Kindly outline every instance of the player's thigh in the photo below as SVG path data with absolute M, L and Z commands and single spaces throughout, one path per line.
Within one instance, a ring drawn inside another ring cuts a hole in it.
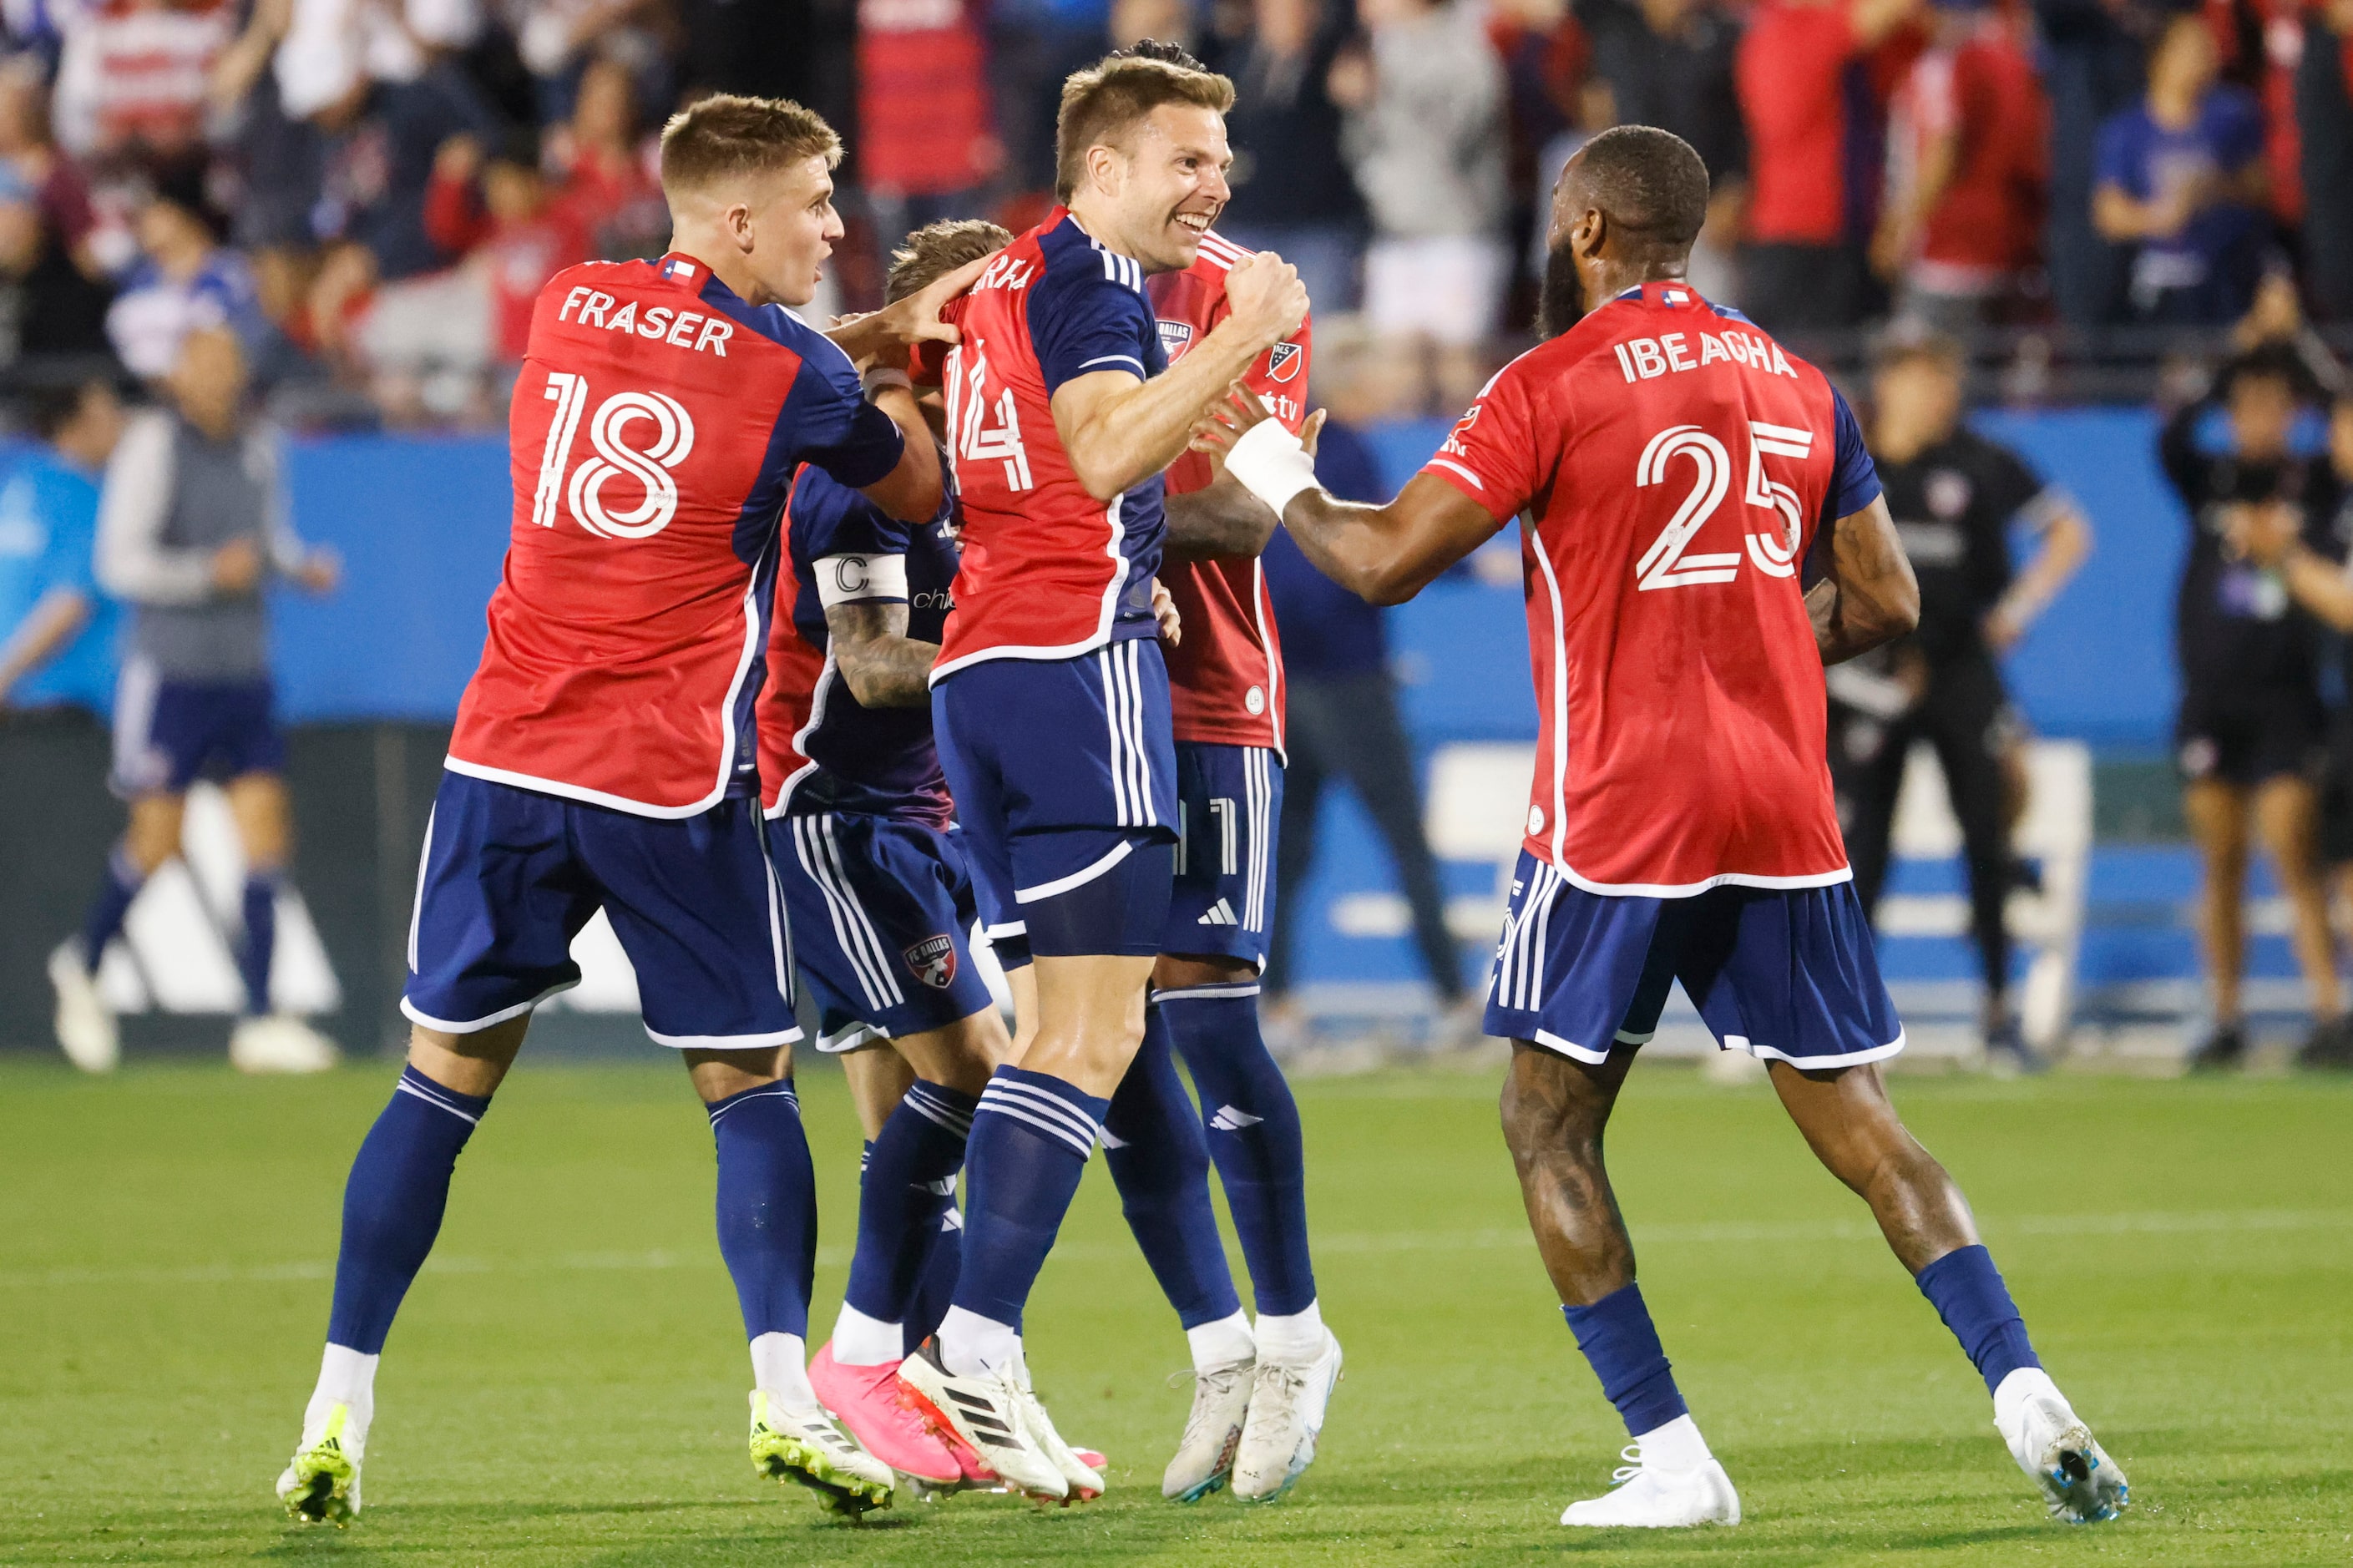
M 409 1066 L 436 1083 L 475 1098 L 489 1098 L 495 1092 L 521 1049 L 531 1018 L 527 1012 L 470 1034 L 457 1034 L 412 1024 L 406 1060 Z
M 1179 837 L 1162 952 L 1252 973 L 1264 965 L 1274 902 L 1276 857 L 1284 771 L 1271 748 L 1179 742 L 1176 749 Z
M 685 1051 L 749 1055 L 749 1060 L 798 1039 L 781 893 L 765 853 L 764 827 L 756 800 L 731 799 L 688 818 L 662 820 L 583 805 L 569 806 L 571 838 L 637 975 L 644 1029 L 654 1042 Z
M 1500 1123 L 1516 1166 L 1525 1174 L 1556 1157 L 1599 1164 L 1602 1135 L 1635 1056 L 1631 1051 L 1615 1052 L 1599 1063 L 1581 1060 L 1526 1039 L 1514 1039 L 1499 1101 Z
M 883 1124 L 895 1110 L 918 1076 L 911 1064 L 892 1044 L 878 1038 L 839 1055 L 865 1141 L 870 1142 L 879 1137 Z
M 268 871 L 282 868 L 290 858 L 291 833 L 290 800 L 283 779 L 278 773 L 247 772 L 231 778 L 225 790 L 248 864 L 256 870 Z
M 1785 890 L 1722 886 L 1683 901 L 1678 917 L 1690 921 L 1676 964 L 1677 978 L 1722 1046 L 1810 1071 L 1853 1067 L 1894 1056 L 1905 1047 L 1904 1032 L 1878 966 L 1867 916 L 1850 879 L 1824 886 Z
M 579 983 L 580 972 L 570 955 L 571 942 L 594 913 L 598 899 L 575 853 L 566 826 L 567 804 L 545 795 L 445 771 L 426 827 L 406 944 L 408 975 L 400 1005 L 412 1023 L 437 1036 L 472 1036 L 526 1016 L 538 1003 Z
M 1515 872 L 1482 1027 L 1489 1037 L 1526 1041 L 1534 1047 L 1588 1065 L 1599 1066 L 1650 1039 L 1672 982 L 1675 952 L 1670 921 L 1672 900 L 1605 897 L 1577 889 L 1552 866 L 1523 849 Z
M 1154 961 L 1150 955 L 1039 955 L 1035 959 L 1039 1012 L 1039 1031 L 1018 1065 L 1029 1070 L 1050 1074 L 1073 1083 L 1085 1092 L 1109 1100 L 1123 1078 L 1143 1035 L 1147 986 Z
M 819 1006 L 821 1050 L 834 1052 L 857 1046 L 871 1036 L 892 1039 L 950 1027 L 977 1012 L 993 1012 L 993 999 L 972 958 L 969 937 L 976 920 L 976 890 L 960 846 L 963 837 L 918 820 L 853 812 L 812 812 L 776 818 L 768 824 L 769 852 L 793 936 L 795 961 Z
M 129 803 L 125 841 L 130 855 L 142 874 L 152 874 L 179 851 L 185 821 L 185 795 L 174 793 L 156 793 L 135 795 Z

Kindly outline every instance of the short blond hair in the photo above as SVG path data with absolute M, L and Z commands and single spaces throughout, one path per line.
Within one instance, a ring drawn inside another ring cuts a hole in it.
M 1232 81 L 1223 75 L 1139 53 L 1122 51 L 1069 77 L 1063 86 L 1057 122 L 1057 197 L 1067 202 L 1084 176 L 1087 153 L 1096 145 L 1122 145 L 1134 128 L 1159 107 L 1175 104 L 1203 108 L 1222 115 L 1231 109 L 1236 96 Z
M 659 139 L 660 180 L 666 195 L 697 191 L 720 182 L 772 174 L 818 156 L 828 170 L 838 166 L 844 153 L 839 136 L 821 116 L 792 100 L 717 93 L 701 100 L 669 119 Z
M 886 280 L 885 301 L 892 304 L 917 292 L 958 268 L 1004 248 L 1014 237 L 1007 228 L 985 219 L 953 219 L 935 221 L 912 233 L 892 255 Z

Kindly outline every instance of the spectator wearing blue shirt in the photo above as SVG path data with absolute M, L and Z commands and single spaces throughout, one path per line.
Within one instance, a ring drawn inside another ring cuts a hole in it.
M 124 425 L 124 413 L 111 388 L 101 381 L 82 385 L 41 391 L 32 398 L 35 427 L 49 447 L 21 461 L 0 489 L 0 711 L 13 712 L 65 708 L 102 716 L 111 706 L 118 613 L 96 586 L 93 561 L 100 475 Z
M 2217 81 L 2220 60 L 2213 37 L 2200 13 L 2188 11 L 2168 24 L 2150 59 L 2147 90 L 2142 101 L 2113 117 L 2102 127 L 2093 216 L 2101 233 L 2113 243 L 2135 247 L 2130 289 L 2134 312 L 2145 321 L 2177 324 L 2226 324 L 2245 314 L 2260 275 L 2263 238 L 2262 215 L 2268 191 L 2262 111 L 2250 93 Z
M 176 363 L 182 341 L 194 330 L 225 327 L 235 332 L 250 356 L 270 331 L 261 310 L 256 280 L 244 256 L 222 244 L 222 226 L 205 192 L 201 168 L 190 167 L 166 175 L 150 189 L 135 211 L 135 230 L 142 254 L 107 314 L 108 335 L 124 365 L 142 379 L 159 382 Z
M 1465 1016 L 1466 994 L 1455 942 L 1447 929 L 1437 865 L 1424 834 L 1417 766 L 1402 721 L 1383 627 L 1383 612 L 1323 576 L 1280 528 L 1261 556 L 1267 590 L 1275 608 L 1287 681 L 1286 773 L 1278 838 L 1276 908 L 1263 983 L 1271 1008 L 1281 1009 L 1290 987 L 1292 952 L 1301 910 L 1296 898 L 1312 866 L 1319 809 L 1327 782 L 1351 785 L 1388 847 L 1409 906 L 1416 947 L 1447 1015 L 1446 1034 L 1476 1034 L 1477 1017 Z M 1315 453 L 1318 480 L 1342 500 L 1378 502 L 1389 497 L 1368 447 L 1356 430 L 1334 418 L 1324 426 Z

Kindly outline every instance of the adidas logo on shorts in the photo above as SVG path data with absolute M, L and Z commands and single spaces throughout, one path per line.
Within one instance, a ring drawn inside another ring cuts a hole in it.
M 1227 899 L 1221 896 L 1196 922 L 1199 924 L 1210 926 L 1237 926 L 1239 921 Z

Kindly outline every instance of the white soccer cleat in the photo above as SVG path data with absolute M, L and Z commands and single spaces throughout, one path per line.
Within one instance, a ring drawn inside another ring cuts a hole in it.
M 941 1362 L 935 1339 L 903 1358 L 897 1372 L 902 1383 L 938 1431 L 967 1446 L 988 1470 L 1011 1489 L 1043 1500 L 1062 1501 L 1070 1497 L 1070 1483 L 1059 1463 L 1032 1436 L 1024 1419 L 1024 1397 L 1007 1367 L 964 1377 L 949 1373 Z
M 1627 1445 L 1620 1457 L 1630 1461 L 1613 1472 L 1613 1489 L 1603 1496 L 1570 1504 L 1560 1519 L 1563 1526 L 1602 1528 L 1688 1528 L 1710 1524 L 1738 1525 L 1742 1515 L 1736 1492 L 1722 1465 L 1712 1457 L 1695 1468 L 1671 1469 L 1644 1466 L 1639 1443 Z
M 1164 1473 L 1163 1496 L 1168 1500 L 1193 1503 L 1222 1489 L 1229 1479 L 1250 1407 L 1256 1364 L 1254 1360 L 1240 1360 L 1194 1372 L 1194 1397 L 1179 1447 Z
M 1235 1498 L 1247 1503 L 1272 1502 L 1285 1494 L 1312 1463 L 1331 1394 L 1342 1374 L 1344 1360 L 1339 1341 L 1326 1329 L 1323 1351 L 1305 1367 L 1269 1361 L 1262 1353 L 1255 1365 L 1247 1415 L 1233 1463 L 1231 1483 Z
M 1104 1476 L 1061 1438 L 1033 1388 L 1024 1352 L 1018 1352 L 1005 1371 L 1017 1394 L 1024 1426 L 1036 1447 L 1060 1469 L 1067 1487 L 1066 1499 L 1087 1501 L 1102 1495 L 1105 1488 Z
M 825 1510 L 853 1520 L 871 1509 L 890 1506 L 895 1479 L 891 1468 L 868 1453 L 844 1434 L 821 1407 L 788 1408 L 772 1399 L 765 1389 L 751 1393 L 750 1457 L 757 1471 L 780 1482 L 798 1484 L 815 1492 Z
M 111 1073 L 120 1062 L 119 1031 L 115 1016 L 103 999 L 94 976 L 85 965 L 78 941 L 69 940 L 52 952 L 47 970 L 57 996 L 54 1022 L 56 1037 L 65 1056 L 77 1068 L 89 1073 Z
M 319 1430 L 305 1432 L 291 1460 L 276 1483 L 275 1492 L 291 1521 L 307 1524 L 325 1522 L 346 1526 L 362 1510 L 360 1472 L 364 1454 L 364 1432 L 352 1429 L 350 1406 L 339 1402 L 329 1406 Z
M 229 1044 L 229 1060 L 236 1068 L 248 1074 L 305 1074 L 330 1070 L 340 1062 L 340 1052 L 332 1041 L 299 1018 L 285 1014 L 241 1018 L 233 1029 Z
M 2078 1524 L 2116 1519 L 2129 1504 L 2129 1482 L 2042 1368 L 2019 1368 L 2006 1375 L 1995 1394 L 1995 1424 L 2020 1468 L 2036 1481 L 2051 1515 L 2065 1522 Z

